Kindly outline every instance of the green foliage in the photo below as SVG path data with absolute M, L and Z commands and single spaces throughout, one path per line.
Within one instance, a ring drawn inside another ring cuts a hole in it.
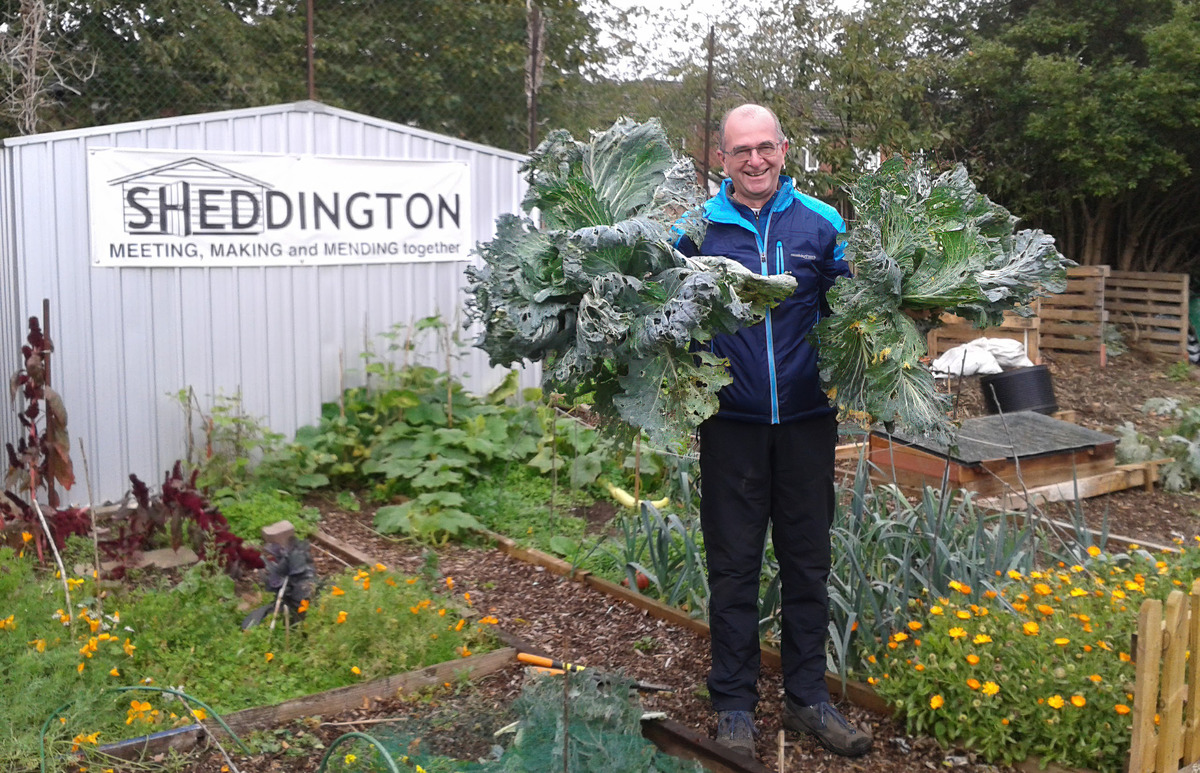
M 413 582 L 380 568 L 330 577 L 330 585 L 312 599 L 302 624 L 270 628 L 264 624 L 243 632 L 238 625 L 245 614 L 229 577 L 207 561 L 187 571 L 179 584 L 134 591 L 108 589 L 102 607 L 91 583 L 74 577 L 76 609 L 59 611 L 58 579 L 38 569 L 32 556 L 17 557 L 10 548 L 0 548 L 0 663 L 0 738 L 0 768 L 18 770 L 37 767 L 38 731 L 55 707 L 70 701 L 48 731 L 47 752 L 52 759 L 68 751 L 75 736 L 97 733 L 101 744 L 190 723 L 179 704 L 141 695 L 153 708 L 133 716 L 128 695 L 106 692 L 109 688 L 143 684 L 178 686 L 223 713 L 258 706 L 454 659 L 492 645 L 487 624 L 467 622 L 456 599 L 439 595 L 420 579 Z M 48 701 L 28 700 L 29 694 L 53 697 Z
M 716 392 L 729 381 L 720 361 L 705 353 L 693 354 L 692 345 L 756 320 L 795 287 L 792 277 L 759 277 L 725 258 L 687 259 L 674 249 L 671 228 L 682 212 L 691 213 L 677 225 L 699 243 L 704 223 L 695 216 L 701 193 L 692 180 L 691 162 L 676 159 L 657 121 L 641 124 L 624 119 L 582 143 L 561 130 L 551 133 L 523 167 L 530 185 L 523 205 L 527 212 L 536 208 L 543 224 L 507 214 L 498 220 L 496 238 L 480 247 L 483 267 L 469 267 L 469 316 L 484 328 L 479 343 L 495 366 L 527 360 L 545 361 L 544 387 L 573 399 L 588 393 L 599 416 L 648 432 L 654 442 L 670 446 L 689 436 L 696 425 L 716 411 Z
M 931 372 L 920 360 L 926 353 L 926 334 L 906 312 L 928 313 L 948 310 L 980 326 L 998 324 L 1007 309 L 1030 314 L 1029 303 L 1040 295 L 1065 290 L 1067 260 L 1056 251 L 1053 238 L 1037 230 L 1013 231 L 1017 218 L 978 192 L 961 165 L 939 174 L 922 158 L 910 163 L 898 156 L 885 162 L 876 173 L 859 178 L 849 191 L 857 216 L 844 242 L 846 259 L 855 263 L 855 277 L 839 279 L 827 295 L 834 314 L 823 318 L 812 333 L 821 343 L 821 379 L 836 401 L 841 415 L 867 426 L 875 422 L 898 423 L 908 432 L 947 440 L 953 431 L 947 414 L 948 397 L 937 392 Z
M 871 486 L 864 461 L 851 489 L 841 491 L 832 532 L 834 563 L 829 582 L 832 657 L 840 673 L 852 665 L 852 632 L 856 625 L 867 639 L 886 636 L 889 632 L 901 629 L 910 614 L 910 600 L 927 593 L 939 596 L 950 593 L 951 583 L 965 582 L 971 589 L 971 598 L 977 600 L 987 591 L 996 589 L 997 578 L 1010 570 L 1029 571 L 1041 546 L 1031 523 L 1020 530 L 1011 523 L 1009 514 L 984 512 L 977 508 L 968 492 L 954 491 L 944 494 L 926 486 L 919 500 L 912 502 L 894 485 Z
M 217 500 L 236 496 L 251 483 L 254 466 L 261 458 L 279 452 L 284 437 L 268 429 L 260 418 L 245 414 L 240 391 L 230 395 L 220 393 L 212 397 L 212 406 L 206 414 L 190 386 L 173 395 L 184 411 L 188 430 L 186 462 L 190 470 L 197 470 L 196 485 Z M 196 445 L 197 433 L 201 440 L 200 447 Z
M 708 587 L 704 567 L 699 519 L 695 517 L 684 518 L 672 513 L 665 515 L 649 503 L 643 502 L 637 515 L 623 514 L 619 519 L 620 541 L 616 546 L 609 546 L 608 552 L 622 568 L 631 589 L 638 589 L 637 574 L 644 574 L 651 584 L 645 592 L 672 606 L 683 606 L 696 615 L 706 614 L 708 606 Z
M 1120 439 L 1116 449 L 1118 463 L 1126 464 L 1165 458 L 1171 460 L 1159 467 L 1159 477 L 1164 490 L 1172 492 L 1189 491 L 1200 485 L 1200 406 L 1188 405 L 1170 397 L 1164 398 L 1151 398 L 1140 409 L 1145 413 L 1171 417 L 1176 423 L 1160 437 L 1152 438 L 1139 433 L 1133 425 L 1127 422 L 1116 431 Z M 1191 367 L 1187 362 L 1182 364 Z
M 520 773 L 533 770 L 568 770 L 580 773 L 626 773 L 633 771 L 683 772 L 701 770 L 697 762 L 678 759 L 661 752 L 641 734 L 641 706 L 632 690 L 632 680 L 618 675 L 606 677 L 603 683 L 589 676 L 577 674 L 566 677 L 541 677 L 529 682 L 513 707 L 520 717 L 517 733 L 499 760 L 482 764 L 483 771 Z M 563 686 L 563 678 L 570 678 L 569 686 Z
M 1190 362 L 1185 360 L 1172 363 L 1167 369 L 1167 377 L 1170 381 L 1178 383 L 1191 381 L 1191 370 L 1193 366 Z
M 997 596 L 970 599 L 965 588 L 914 597 L 910 621 L 877 639 L 862 639 L 866 673 L 878 692 L 899 709 L 910 732 L 930 734 L 944 745 L 967 747 L 988 762 L 1013 762 L 1034 754 L 1045 762 L 1107 772 L 1123 770 L 1129 745 L 1134 667 L 1130 661 L 1129 636 L 1137 627 L 1138 608 L 1143 598 L 1165 598 L 1169 592 L 1192 584 L 1200 558 L 1194 545 L 1180 553 L 1151 554 L 1140 550 L 1110 556 L 1090 548 L 1091 558 L 1075 564 L 1062 563 L 1049 570 L 1007 573 Z
M 255 489 L 243 492 L 238 498 L 220 500 L 219 508 L 229 523 L 229 530 L 243 539 L 253 542 L 261 542 L 261 529 L 282 520 L 288 520 L 294 525 L 297 539 L 306 539 L 316 531 L 320 518 L 320 512 L 312 507 L 305 507 L 291 495 L 275 489 Z

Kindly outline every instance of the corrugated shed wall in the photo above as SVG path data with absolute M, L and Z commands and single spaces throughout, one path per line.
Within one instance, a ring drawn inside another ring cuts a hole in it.
M 100 268 L 89 265 L 85 149 L 107 147 L 311 154 L 352 157 L 463 160 L 471 164 L 475 241 L 490 240 L 498 214 L 518 211 L 524 184 L 518 173 L 521 156 L 310 103 L 286 105 L 57 133 L 5 141 L 5 197 L 14 196 L 3 264 L 6 284 L 13 259 L 17 280 L 11 300 L 17 321 L 40 311 L 43 297 L 51 298 L 51 323 L 57 350 L 53 380 L 67 404 L 78 483 L 68 500 L 87 500 L 76 438 L 84 439 L 97 502 L 121 498 L 132 472 L 153 485 L 186 449 L 185 413 L 172 395 L 190 386 L 207 411 L 214 395 L 240 393 L 245 411 L 287 437 L 318 418 L 321 403 L 336 400 L 340 387 L 362 383 L 362 353 L 368 345 L 382 350 L 378 336 L 394 326 L 434 315 L 460 326 L 465 262 L 280 267 Z M 469 348 L 453 367 L 471 391 L 483 392 L 495 385 L 504 373 L 490 371 L 484 353 Z M 445 353 L 422 347 L 428 363 L 444 367 Z M 14 332 L 1 329 L 6 363 Z M 536 384 L 536 373 L 525 373 L 522 381 Z

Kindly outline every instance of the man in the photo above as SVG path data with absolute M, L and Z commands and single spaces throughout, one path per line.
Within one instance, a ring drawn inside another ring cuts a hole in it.
M 709 580 L 712 666 L 707 685 L 718 716 L 717 741 L 753 757 L 754 721 L 760 660 L 758 593 L 766 531 L 770 522 L 782 582 L 782 653 L 785 706 L 783 724 L 792 731 L 812 733 L 826 748 L 848 757 L 867 753 L 873 741 L 870 732 L 852 727 L 831 703 L 824 677 L 828 606 L 827 581 L 831 563 L 830 531 L 834 510 L 834 454 L 837 436 L 836 414 L 819 384 L 817 352 L 805 337 L 827 309 L 825 294 L 838 276 L 850 275 L 837 239 L 845 224 L 834 208 L 796 191 L 790 178 L 780 175 L 788 145 L 776 116 L 768 108 L 750 104 L 733 109 L 722 120 L 718 153 L 727 176 L 718 193 L 704 205 L 707 232 L 701 246 L 682 236 L 676 246 L 686 254 L 724 255 L 761 274 L 789 273 L 797 279 L 797 290 L 757 325 L 713 338 L 712 351 L 728 360 L 732 383 L 719 392 L 719 412 L 700 426 L 701 514 Z

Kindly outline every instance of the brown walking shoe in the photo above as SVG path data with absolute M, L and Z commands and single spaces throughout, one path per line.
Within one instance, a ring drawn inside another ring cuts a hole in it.
M 796 732 L 811 734 L 825 748 L 839 755 L 851 757 L 861 756 L 869 751 L 873 743 L 873 737 L 869 730 L 857 728 L 850 724 L 830 702 L 823 702 L 809 706 L 800 706 L 785 695 L 785 706 L 783 721 L 785 727 Z
M 754 726 L 753 714 L 748 711 L 718 711 L 717 742 L 737 752 L 753 758 L 755 754 L 755 744 L 754 737 L 757 732 Z

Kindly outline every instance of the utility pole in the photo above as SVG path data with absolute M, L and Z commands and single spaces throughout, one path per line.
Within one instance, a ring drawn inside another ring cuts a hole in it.
M 707 42 L 707 65 L 704 130 L 704 146 L 702 166 L 704 191 L 706 195 L 709 191 L 710 157 L 710 147 L 712 131 L 712 115 L 713 81 L 715 38 L 715 27 L 711 25 Z
M 314 0 L 307 0 L 306 15 L 306 46 L 307 68 L 307 99 L 316 101 L 316 94 L 314 68 Z

